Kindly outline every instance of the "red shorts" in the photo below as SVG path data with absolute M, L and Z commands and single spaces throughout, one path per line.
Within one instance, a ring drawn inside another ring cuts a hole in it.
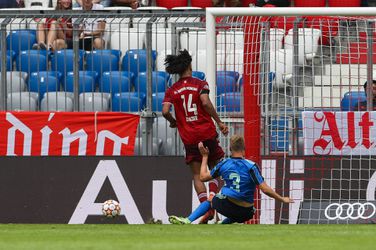
M 204 146 L 208 147 L 209 151 L 209 154 L 208 163 L 214 163 L 218 161 L 224 157 L 224 152 L 220 145 L 219 146 L 219 142 L 217 138 L 207 140 L 203 141 Z M 200 162 L 202 161 L 202 157 L 198 148 L 198 144 L 194 145 L 184 145 L 186 151 L 186 155 L 185 158 L 186 164 L 190 164 L 192 162 Z

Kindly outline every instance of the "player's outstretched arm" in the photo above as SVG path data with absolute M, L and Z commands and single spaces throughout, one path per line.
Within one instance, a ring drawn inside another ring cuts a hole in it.
M 165 103 L 163 104 L 162 113 L 163 117 L 170 122 L 170 127 L 172 128 L 176 128 L 177 124 L 175 119 L 170 112 L 171 103 L 170 105 L 170 103 Z
M 200 97 L 200 99 L 205 110 L 214 120 L 218 126 L 221 131 L 221 132 L 223 135 L 227 135 L 229 131 L 227 126 L 221 121 L 218 115 L 211 102 L 208 94 L 201 94 Z
M 269 186 L 264 182 L 260 184 L 259 187 L 263 193 L 264 193 L 270 197 L 275 199 L 284 203 L 292 203 L 294 202 L 291 198 L 287 197 L 283 197 L 281 196 L 277 193 Z
M 202 156 L 202 159 L 200 173 L 200 180 L 203 182 L 205 182 L 213 179 L 208 169 L 208 158 L 209 152 L 208 148 L 204 146 L 202 142 L 201 141 L 198 145 L 199 150 Z

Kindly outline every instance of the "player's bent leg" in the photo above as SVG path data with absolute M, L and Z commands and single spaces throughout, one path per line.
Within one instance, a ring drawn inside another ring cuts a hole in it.
M 172 215 L 173 216 L 169 216 L 169 221 L 171 224 L 182 225 L 187 224 L 191 224 L 191 222 L 188 218 L 182 217 L 180 217 Z
M 201 203 L 192 213 L 188 218 L 190 221 L 194 221 L 196 220 L 207 213 L 211 207 L 211 203 L 208 201 L 204 201 L 206 202 Z

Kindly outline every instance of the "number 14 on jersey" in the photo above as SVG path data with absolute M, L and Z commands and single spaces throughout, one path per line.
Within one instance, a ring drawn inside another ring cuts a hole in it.
M 199 118 L 197 116 L 198 114 L 197 109 L 197 105 L 196 104 L 192 102 L 192 94 L 189 94 L 188 96 L 188 100 L 187 100 L 185 95 L 181 95 L 181 99 L 183 100 L 183 106 L 185 113 L 186 117 L 186 121 L 189 122 L 195 121 Z

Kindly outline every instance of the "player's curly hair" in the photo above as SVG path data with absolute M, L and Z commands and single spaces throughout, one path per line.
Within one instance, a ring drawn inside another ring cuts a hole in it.
M 188 68 L 191 64 L 192 60 L 191 56 L 187 50 L 181 50 L 183 51 L 179 51 L 179 55 L 167 55 L 165 61 L 166 71 L 170 74 L 177 74 L 182 75 Z

